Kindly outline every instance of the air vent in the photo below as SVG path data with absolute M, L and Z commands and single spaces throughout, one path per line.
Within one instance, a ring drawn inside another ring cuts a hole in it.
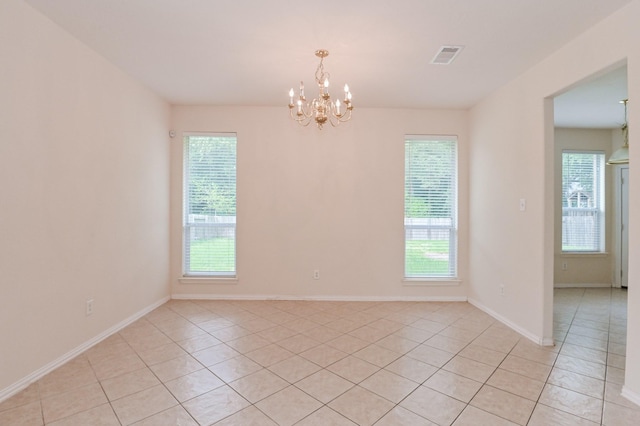
M 445 65 L 451 64 L 453 61 L 463 48 L 465 46 L 442 46 L 434 57 L 431 62 L 432 64 Z

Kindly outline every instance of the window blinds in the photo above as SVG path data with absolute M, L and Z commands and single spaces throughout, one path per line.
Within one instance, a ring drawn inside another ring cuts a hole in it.
M 236 134 L 213 134 L 211 135 L 192 135 L 185 137 L 184 168 L 184 244 L 183 267 L 184 275 L 208 275 L 235 276 L 236 268 Z
M 405 213 L 404 217 L 405 233 L 405 277 L 412 278 L 456 277 L 457 259 L 457 141 L 455 137 L 445 136 L 406 136 L 405 141 Z
M 603 152 L 583 151 L 562 151 L 562 250 L 566 252 L 599 252 L 604 251 L 604 168 L 605 156 Z

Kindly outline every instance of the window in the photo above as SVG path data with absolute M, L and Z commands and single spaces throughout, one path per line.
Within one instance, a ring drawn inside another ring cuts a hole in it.
M 184 138 L 184 160 L 183 271 L 184 276 L 202 275 L 207 276 L 236 276 L 236 134 L 211 134 L 209 135 L 189 135 Z
M 585 151 L 562 151 L 562 252 L 604 252 L 604 172 L 605 156 L 603 152 Z
M 405 136 L 405 212 L 404 216 L 405 238 L 405 278 L 452 278 L 457 276 L 457 138 L 450 136 Z

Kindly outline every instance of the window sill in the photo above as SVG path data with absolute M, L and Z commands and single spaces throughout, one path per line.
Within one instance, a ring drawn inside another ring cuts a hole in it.
M 184 276 L 178 279 L 180 284 L 185 284 L 224 285 L 238 285 L 238 277 L 222 277 L 206 276 L 200 277 L 188 276 Z
M 402 281 L 404 286 L 427 286 L 431 287 L 444 286 L 458 286 L 463 282 L 457 278 L 404 278 Z
M 605 257 L 609 256 L 609 252 L 561 252 L 560 257 L 568 258 L 587 257 Z

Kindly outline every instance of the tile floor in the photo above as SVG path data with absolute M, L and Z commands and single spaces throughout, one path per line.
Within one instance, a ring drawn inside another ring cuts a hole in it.
M 494 425 L 637 425 L 640 408 L 619 396 L 624 376 L 626 327 L 626 291 L 615 289 L 557 289 L 555 295 L 556 347 L 539 347 L 467 303 L 251 301 L 171 301 L 56 370 L 0 405 L 0 425 L 237 425 Z

